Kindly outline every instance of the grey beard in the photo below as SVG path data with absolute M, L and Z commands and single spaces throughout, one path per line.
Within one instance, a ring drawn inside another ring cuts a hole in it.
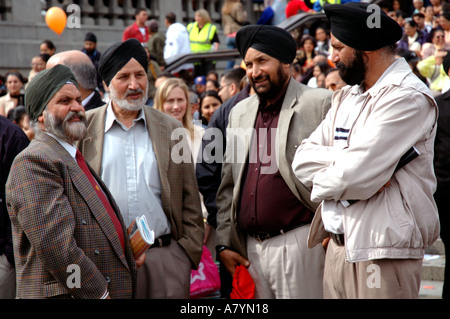
M 110 99 L 116 103 L 120 108 L 129 111 L 140 111 L 147 100 L 148 94 L 148 84 L 144 92 L 140 89 L 133 91 L 127 91 L 124 99 L 118 99 L 118 96 L 116 91 L 112 85 L 111 84 L 109 88 L 110 92 Z M 136 93 L 136 92 L 140 93 L 144 93 L 142 98 L 138 100 L 134 101 L 130 103 L 126 98 L 127 95 L 131 93 Z
M 44 121 L 46 130 L 50 133 L 54 135 L 62 140 L 72 144 L 76 141 L 81 140 L 85 135 L 87 130 L 86 127 L 86 119 L 84 113 L 80 112 L 69 112 L 64 119 L 58 119 L 51 113 L 47 111 L 44 114 Z M 72 123 L 68 122 L 76 115 L 81 118 L 81 122 L 76 122 Z

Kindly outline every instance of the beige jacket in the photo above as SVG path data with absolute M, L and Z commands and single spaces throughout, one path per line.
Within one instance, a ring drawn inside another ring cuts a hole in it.
M 332 107 L 325 120 L 309 138 L 305 140 L 297 150 L 292 167 L 300 181 L 313 189 L 311 199 L 316 202 L 327 200 L 361 200 L 347 208 L 341 207 L 343 219 L 346 252 L 348 260 L 352 262 L 383 258 L 408 258 L 419 259 L 423 257 L 425 248 L 431 245 L 439 236 L 439 223 L 437 210 L 433 197 L 436 186 L 433 164 L 434 141 L 436 130 L 437 106 L 427 87 L 414 76 L 404 59 L 398 59 L 372 88 L 362 94 L 358 92 L 359 86 L 347 86 L 333 95 Z M 335 127 L 335 120 L 341 104 L 349 94 L 359 94 L 364 100 L 363 108 L 353 110 L 359 113 L 352 125 L 348 138 L 347 147 L 341 148 L 333 147 Z M 328 235 L 323 228 L 320 206 L 311 227 L 308 245 L 312 247 L 318 244 Z M 415 146 L 421 155 L 394 174 L 394 170 L 400 158 L 411 146 Z M 391 185 L 379 193 L 376 192 L 390 180 Z
M 218 209 L 217 218 L 218 225 L 216 235 L 216 244 L 226 246 L 246 257 L 246 235 L 237 225 L 237 209 L 239 201 L 243 176 L 249 157 L 249 150 L 251 138 L 258 112 L 259 101 L 257 96 L 253 95 L 237 104 L 231 111 L 227 131 L 227 144 L 222 171 L 222 181 L 217 196 L 217 205 Z M 293 193 L 308 209 L 315 211 L 318 205 L 310 200 L 310 191 L 294 176 L 291 166 L 296 149 L 304 138 L 308 137 L 321 122 L 329 110 L 331 103 L 331 92 L 324 89 L 312 89 L 291 78 L 285 96 L 280 113 L 276 135 L 277 168 L 288 186 Z M 245 140 L 248 136 L 249 140 Z

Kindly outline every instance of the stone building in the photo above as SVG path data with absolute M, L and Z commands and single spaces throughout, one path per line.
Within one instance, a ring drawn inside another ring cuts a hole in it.
M 25 77 L 31 69 L 31 58 L 39 53 L 39 44 L 46 39 L 53 41 L 58 52 L 82 48 L 84 37 L 87 32 L 92 32 L 96 34 L 98 41 L 98 48 L 101 53 L 113 42 L 121 41 L 123 30 L 134 21 L 134 12 L 137 7 L 147 7 L 149 14 L 149 19 L 155 19 L 159 21 L 161 32 L 165 32 L 164 15 L 169 12 L 174 12 L 177 16 L 177 21 L 186 24 L 194 20 L 194 11 L 200 8 L 204 8 L 208 10 L 214 23 L 218 26 L 222 49 L 226 49 L 221 24 L 220 11 L 224 1 L 218 0 L 83 0 L 0 0 L 0 74 L 4 75 L 8 70 L 19 70 Z M 45 20 L 46 11 L 53 6 L 62 7 L 68 14 L 68 23 L 62 34 L 58 35 L 47 27 Z M 243 3 L 252 20 L 254 14 L 251 0 L 244 0 Z

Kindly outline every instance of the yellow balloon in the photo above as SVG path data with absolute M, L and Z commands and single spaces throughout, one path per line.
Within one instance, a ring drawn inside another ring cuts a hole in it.
M 57 7 L 51 7 L 47 12 L 45 17 L 46 23 L 51 30 L 52 30 L 59 35 L 63 32 L 66 26 L 67 18 L 66 14 L 61 8 Z

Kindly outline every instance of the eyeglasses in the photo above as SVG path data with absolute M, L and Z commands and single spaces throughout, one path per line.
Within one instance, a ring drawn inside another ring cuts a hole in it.
M 227 85 L 221 86 L 218 88 L 220 92 L 223 88 L 224 88 L 232 84 L 231 82 L 229 83 L 225 84 Z

